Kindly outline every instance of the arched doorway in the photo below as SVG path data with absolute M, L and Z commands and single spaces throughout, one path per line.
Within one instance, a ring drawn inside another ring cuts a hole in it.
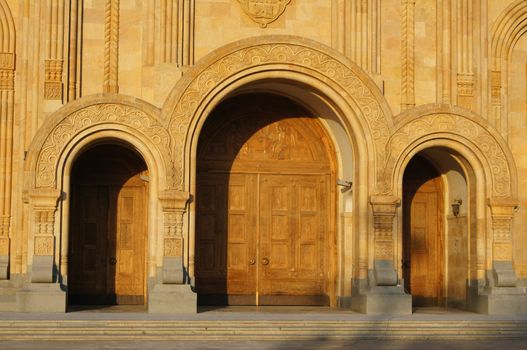
M 68 287 L 69 305 L 92 304 L 102 305 L 111 304 L 145 304 L 145 287 L 147 221 L 148 175 L 147 166 L 141 157 L 134 151 L 125 146 L 114 144 L 99 144 L 81 154 L 75 162 L 71 174 L 71 194 Z
M 424 157 L 417 155 L 408 164 L 404 174 L 403 191 L 403 273 L 405 288 L 412 296 L 413 307 L 428 306 L 445 306 L 444 285 L 444 194 L 444 185 L 440 174 L 434 166 Z
M 334 253 L 335 201 L 335 171 L 334 152 L 320 123 L 299 105 L 286 98 L 270 94 L 252 93 L 230 98 L 218 106 L 207 120 L 201 132 L 198 150 L 196 202 L 196 287 L 199 302 L 203 304 L 256 305 L 329 305 L 334 293 L 334 271 L 332 257 Z

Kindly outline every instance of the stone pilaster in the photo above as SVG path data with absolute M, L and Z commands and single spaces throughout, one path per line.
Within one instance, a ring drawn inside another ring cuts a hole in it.
M 59 190 L 52 188 L 42 188 L 30 191 L 31 221 L 32 232 L 31 236 L 33 249 L 32 253 L 33 259 L 31 274 L 31 281 L 34 283 L 53 283 L 53 273 L 55 246 L 56 241 L 54 229 L 55 225 L 55 214 L 57 210 L 57 204 L 60 194 Z
M 515 211 L 517 207 L 517 202 L 512 200 L 494 199 L 489 199 L 489 206 L 491 211 L 492 229 L 492 250 L 493 272 L 493 287 L 514 287 L 517 283 L 517 279 L 512 260 L 512 222 Z
M 173 190 L 168 190 L 161 193 L 159 198 L 162 205 L 164 220 L 163 245 L 163 284 L 184 284 L 185 278 L 183 259 L 184 253 L 183 249 L 184 245 L 183 228 L 183 216 L 186 211 L 186 205 L 189 198 L 189 193 Z
M 373 212 L 374 240 L 374 268 L 375 284 L 379 286 L 396 286 L 398 281 L 394 265 L 394 242 L 393 235 L 394 220 L 396 213 L 397 207 L 401 201 L 397 197 L 389 196 L 372 196 L 370 202 L 372 206 Z

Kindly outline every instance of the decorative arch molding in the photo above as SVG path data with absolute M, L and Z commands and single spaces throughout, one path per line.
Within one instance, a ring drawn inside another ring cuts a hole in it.
M 508 95 L 509 73 L 509 66 L 514 48 L 521 37 L 527 33 L 527 2 L 523 0 L 516 0 L 505 9 L 498 17 L 491 30 L 491 66 L 489 84 L 490 98 L 489 102 L 490 112 L 490 116 L 498 130 L 507 138 L 510 132 L 510 122 L 508 119 Z
M 491 49 L 493 61 L 493 70 L 500 70 L 502 67 L 502 60 L 508 60 L 513 49 L 519 38 L 527 32 L 527 3 L 523 0 L 517 0 L 507 7 L 499 16 L 492 28 Z
M 92 133 L 98 130 L 112 130 L 122 128 L 128 128 L 134 130 L 135 136 L 145 141 L 144 143 L 153 147 L 159 156 L 158 160 L 165 176 L 160 183 L 165 183 L 167 188 L 172 188 L 176 181 L 174 177 L 174 168 L 172 164 L 171 143 L 170 135 L 159 119 L 159 110 L 147 103 L 134 98 L 120 95 L 108 95 L 104 94 L 85 97 L 70 103 L 53 114 L 42 127 L 29 148 L 26 166 L 26 172 L 29 176 L 28 189 L 49 188 L 57 188 L 60 175 L 59 163 L 64 152 L 77 135 L 85 133 Z
M 6 0 L 0 0 L 0 29 L 1 27 L 0 38 L 1 52 L 15 54 L 15 47 L 16 33 L 15 29 L 14 20 L 8 4 L 7 4 Z
M 354 112 L 345 115 L 347 124 L 351 125 L 354 136 L 361 135 L 367 144 L 367 151 L 375 160 L 376 166 L 383 164 L 385 153 L 381 151 L 388 140 L 393 123 L 392 114 L 380 91 L 375 84 L 362 69 L 338 52 L 315 41 L 293 36 L 264 36 L 242 40 L 225 46 L 204 57 L 197 65 L 190 69 L 176 85 L 170 94 L 162 110 L 162 120 L 169 123 L 169 130 L 174 139 L 173 152 L 175 157 L 176 177 L 179 181 L 175 187 L 182 191 L 187 185 L 184 180 L 185 168 L 189 166 L 182 155 L 190 153 L 193 134 L 197 133 L 199 126 L 207 116 L 206 111 L 214 107 L 214 99 L 245 78 L 258 75 L 258 79 L 279 79 L 287 76 L 295 83 L 306 83 L 318 91 L 330 90 L 341 96 L 346 107 Z
M 397 169 L 401 168 L 405 156 L 412 152 L 412 148 L 418 147 L 420 143 L 432 140 L 443 140 L 448 147 L 465 155 L 469 150 L 473 155 L 473 161 L 478 161 L 481 165 L 486 176 L 488 195 L 494 198 L 517 200 L 517 172 L 515 163 L 511 153 L 505 141 L 497 131 L 486 121 L 470 111 L 457 107 L 447 105 L 431 104 L 418 107 L 401 114 L 388 143 L 385 150 L 388 155 L 384 169 L 384 195 L 391 194 L 397 191 L 398 181 Z

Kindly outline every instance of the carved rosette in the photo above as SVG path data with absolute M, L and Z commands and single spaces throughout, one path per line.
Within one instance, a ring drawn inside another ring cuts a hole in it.
M 512 261 L 512 222 L 515 211 L 517 207 L 517 202 L 512 200 L 502 199 L 493 199 L 495 198 L 489 200 L 489 205 L 491 212 L 493 245 L 492 249 L 494 261 Z
M 392 196 L 373 196 L 369 199 L 373 210 L 373 215 L 374 237 L 375 241 L 374 252 L 376 260 L 393 260 L 394 256 L 393 226 L 397 208 L 400 202 L 399 198 Z

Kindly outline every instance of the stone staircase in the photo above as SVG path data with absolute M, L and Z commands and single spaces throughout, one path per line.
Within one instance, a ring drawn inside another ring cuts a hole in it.
M 262 320 L 255 321 L 225 320 L 92 320 L 61 320 L 47 319 L 29 320 L 19 319 L 17 320 L 0 320 L 0 343 L 5 340 L 25 340 L 56 341 L 60 340 L 79 341 L 102 340 L 151 340 L 205 340 L 209 341 L 220 340 L 317 340 L 328 339 L 341 340 L 364 339 L 484 339 L 527 339 L 527 320 L 445 320 L 440 321 L 372 320 L 292 321 Z

